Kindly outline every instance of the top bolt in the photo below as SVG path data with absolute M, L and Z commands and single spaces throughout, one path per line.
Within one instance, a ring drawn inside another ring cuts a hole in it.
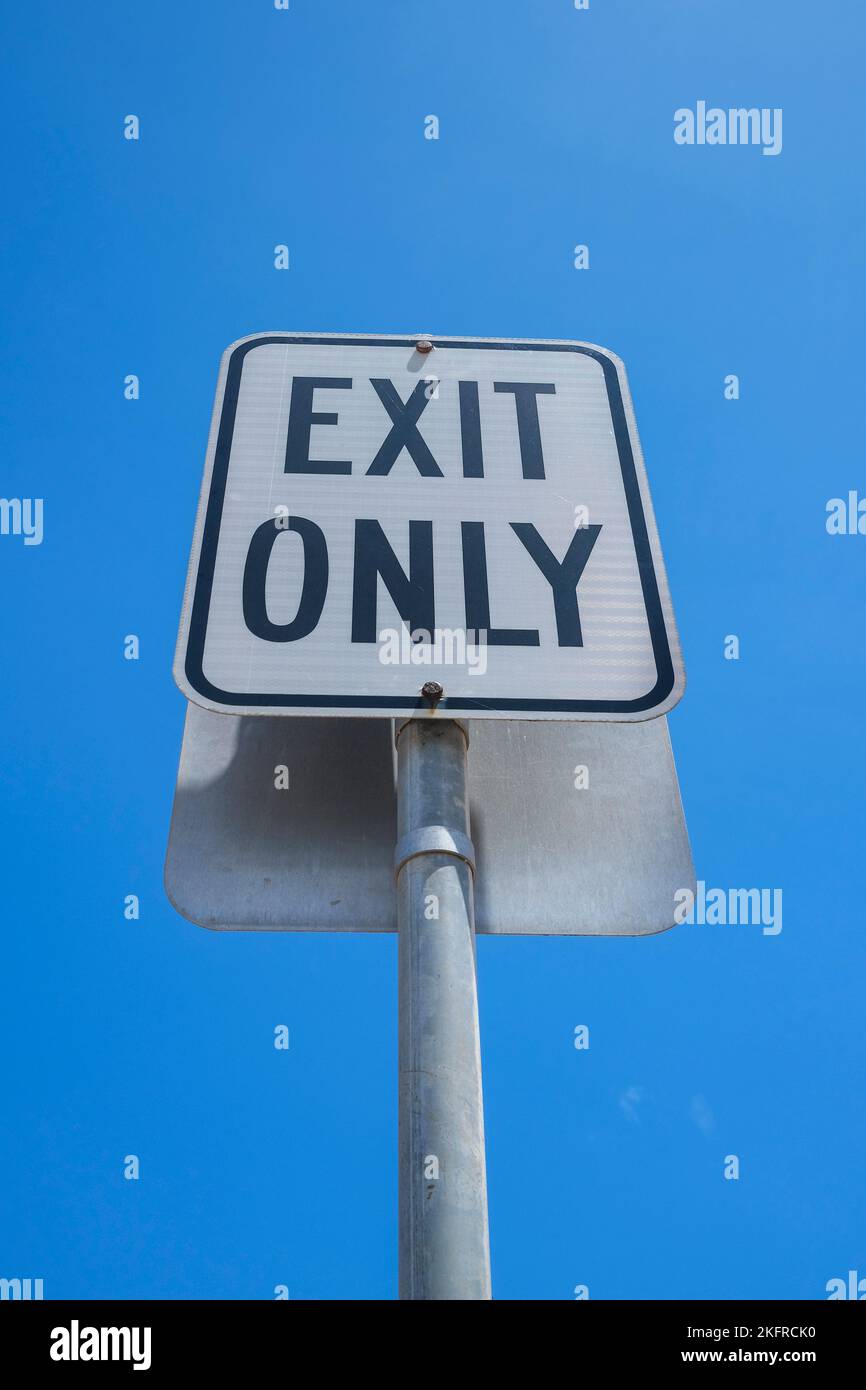
M 420 354 L 424 355 L 432 351 L 433 347 L 432 341 L 428 338 L 419 338 L 416 343 L 416 351 Z

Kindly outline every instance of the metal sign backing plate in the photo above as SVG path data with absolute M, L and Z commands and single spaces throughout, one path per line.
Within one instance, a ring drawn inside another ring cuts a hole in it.
M 392 721 L 239 717 L 219 714 L 188 704 L 166 867 L 166 889 L 176 909 L 195 923 L 216 929 L 261 930 L 392 931 L 396 929 L 393 858 L 396 835 Z M 471 832 L 477 855 L 476 931 L 493 934 L 641 935 L 673 926 L 675 892 L 696 883 L 665 718 L 631 724 L 576 724 L 505 721 L 470 723 L 469 768 Z

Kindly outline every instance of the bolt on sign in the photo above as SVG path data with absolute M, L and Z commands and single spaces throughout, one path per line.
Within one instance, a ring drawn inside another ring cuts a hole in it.
M 238 340 L 222 359 L 175 664 L 175 677 L 186 697 L 210 710 L 252 715 L 444 716 L 505 719 L 642 720 L 667 713 L 683 694 L 684 677 L 668 588 L 623 363 L 606 349 L 578 342 L 270 333 Z M 420 688 L 434 679 L 445 691 L 435 708 L 421 698 Z

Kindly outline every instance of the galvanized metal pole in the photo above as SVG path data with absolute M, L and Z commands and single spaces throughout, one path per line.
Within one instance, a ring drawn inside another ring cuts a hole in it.
M 468 736 L 465 726 L 451 719 L 408 720 L 398 731 L 398 844 L 395 856 L 398 902 L 399 956 L 399 1152 L 400 1298 L 415 1300 L 481 1300 L 491 1298 L 487 1202 L 473 904 L 474 853 L 469 834 L 466 769 Z

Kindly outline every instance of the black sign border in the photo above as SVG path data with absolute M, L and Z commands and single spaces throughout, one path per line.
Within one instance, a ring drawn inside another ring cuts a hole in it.
M 227 476 L 244 359 L 251 349 L 272 344 L 353 346 L 364 347 L 409 347 L 408 339 L 266 334 L 238 343 L 229 360 L 206 511 L 201 540 L 184 667 L 186 678 L 192 690 L 214 704 L 236 707 L 358 709 L 410 712 L 430 709 L 422 698 L 382 698 L 378 696 L 239 694 L 218 690 L 203 674 L 203 655 Z M 656 684 L 649 693 L 635 700 L 541 700 L 521 698 L 442 699 L 436 711 L 456 715 L 492 710 L 562 714 L 639 715 L 662 705 L 674 689 L 676 678 L 617 369 L 612 359 L 600 351 L 582 344 L 535 341 L 449 340 L 442 340 L 446 348 L 515 351 L 577 352 L 597 360 L 604 374 L 657 672 Z

